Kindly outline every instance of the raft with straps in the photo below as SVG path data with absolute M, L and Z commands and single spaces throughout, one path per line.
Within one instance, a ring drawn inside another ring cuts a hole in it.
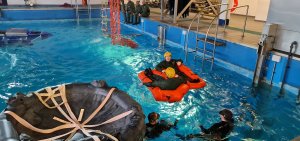
M 202 88 L 206 86 L 206 82 L 201 78 L 185 65 L 181 64 L 181 65 L 177 68 L 187 76 L 193 80 L 197 79 L 200 81 L 196 82 L 191 82 L 187 81 L 187 83 L 182 84 L 174 90 L 162 90 L 158 87 L 148 87 L 148 88 L 151 92 L 153 96 L 156 101 L 162 101 L 171 103 L 174 102 L 178 102 L 182 100 L 182 99 L 185 95 L 190 89 L 198 89 Z M 139 79 L 144 83 L 152 82 L 152 80 L 145 75 L 144 71 L 143 71 L 138 74 Z M 156 70 L 152 70 L 153 74 L 158 75 L 166 79 L 168 79 L 167 78 L 166 74 Z
M 65 84 L 57 86 L 44 88 L 26 96 L 23 94 L 18 94 L 14 97 L 8 100 L 8 105 L 4 113 L 6 114 L 7 120 L 11 122 L 14 128 L 19 135 L 24 134 L 31 140 L 80 140 L 84 139 L 88 140 L 105 141 L 142 141 L 145 133 L 144 115 L 140 105 L 124 92 L 116 88 L 112 88 L 107 85 L 105 81 L 95 81 L 91 83 L 81 83 Z

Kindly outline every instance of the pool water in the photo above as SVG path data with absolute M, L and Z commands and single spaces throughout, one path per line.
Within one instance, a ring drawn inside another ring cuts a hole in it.
M 255 89 L 251 85 L 251 80 L 234 72 L 229 71 L 217 66 L 215 66 L 213 71 L 208 71 L 209 64 L 205 65 L 205 71 L 201 72 L 201 63 L 190 61 L 186 64 L 208 82 L 204 89 L 190 91 L 181 102 L 175 103 L 168 103 L 156 102 L 149 91 L 145 86 L 140 86 L 140 82 L 136 74 L 148 67 L 152 68 L 163 59 L 163 52 L 156 49 L 158 45 L 156 40 L 149 36 L 123 26 L 122 29 L 123 34 L 135 41 L 140 45 L 137 49 L 132 49 L 127 47 L 115 46 L 110 44 L 110 38 L 103 36 L 99 21 L 81 21 L 79 26 L 75 21 L 65 20 L 59 21 L 22 21 L 5 23 L 1 23 L 1 30 L 14 27 L 23 28 L 27 28 L 31 30 L 38 30 L 51 33 L 53 36 L 45 40 L 35 40 L 32 45 L 13 45 L 6 47 L 0 49 L 0 111 L 6 107 L 5 100 L 12 96 L 17 92 L 27 93 L 48 86 L 72 82 L 90 82 L 94 80 L 106 80 L 110 86 L 115 86 L 131 95 L 133 99 L 139 102 L 142 106 L 145 115 L 153 111 L 160 113 L 161 117 L 173 121 L 179 118 L 178 128 L 164 133 L 158 138 L 153 140 L 158 141 L 168 140 L 177 141 L 181 140 L 174 136 L 174 133 L 186 135 L 192 133 L 199 133 L 200 129 L 197 125 L 203 125 L 207 127 L 220 120 L 218 113 L 221 109 L 226 108 L 232 110 L 235 116 L 235 129 L 231 134 L 229 140 L 236 140 L 251 139 L 260 140 L 289 140 L 300 135 L 300 106 L 295 105 L 296 95 L 287 93 L 283 98 L 278 98 L 278 89 L 267 86 L 261 86 Z M 172 52 L 174 58 L 184 58 L 184 54 L 181 48 L 171 47 L 167 45 L 167 50 Z

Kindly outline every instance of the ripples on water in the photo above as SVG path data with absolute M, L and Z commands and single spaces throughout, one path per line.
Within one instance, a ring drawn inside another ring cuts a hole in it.
M 1 29 L 12 27 L 26 28 L 48 32 L 55 35 L 45 40 L 37 40 L 30 46 L 23 46 L 19 47 L 13 46 L 2 48 L 0 50 L 0 87 L 1 109 L 4 109 L 6 100 L 17 92 L 27 93 L 50 85 L 54 85 L 71 82 L 90 82 L 93 80 L 105 79 L 110 86 L 116 86 L 130 94 L 133 98 L 141 104 L 146 115 L 153 111 L 159 112 L 163 118 L 173 121 L 179 118 L 178 129 L 163 133 L 161 137 L 154 140 L 180 140 L 174 136 L 175 133 L 186 134 L 200 132 L 198 125 L 203 125 L 208 128 L 212 123 L 219 121 L 218 111 L 224 108 L 230 109 L 235 113 L 236 126 L 234 131 L 231 135 L 231 140 L 251 139 L 266 140 L 288 140 L 300 134 L 300 130 L 298 126 L 300 122 L 299 106 L 295 105 L 296 95 L 288 94 L 283 98 L 277 99 L 277 90 L 263 86 L 254 90 L 251 86 L 251 80 L 235 73 L 216 66 L 212 72 L 207 71 L 201 72 L 199 63 L 188 62 L 188 66 L 207 81 L 207 86 L 203 89 L 190 91 L 180 103 L 168 103 L 156 102 L 146 87 L 140 86 L 140 82 L 136 74 L 148 67 L 152 68 L 163 59 L 163 52 L 154 49 L 157 45 L 157 41 L 146 35 L 130 37 L 141 45 L 136 49 L 110 45 L 110 38 L 101 36 L 101 30 L 98 22 L 88 23 L 82 23 L 78 27 L 74 21 L 49 21 L 31 22 L 20 22 L 4 23 L 1 27 Z M 182 50 L 177 48 L 166 48 L 173 53 L 174 58 L 184 58 Z M 124 34 L 136 34 L 136 32 L 123 27 Z

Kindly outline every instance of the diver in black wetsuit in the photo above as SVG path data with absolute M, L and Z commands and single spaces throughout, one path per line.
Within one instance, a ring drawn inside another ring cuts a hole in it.
M 201 125 L 200 127 L 202 132 L 199 134 L 191 134 L 185 137 L 179 134 L 177 134 L 175 135 L 179 137 L 183 140 L 188 140 L 194 138 L 203 138 L 215 140 L 227 140 L 226 137 L 226 136 L 230 134 L 234 127 L 234 122 L 233 115 L 231 111 L 227 109 L 225 109 L 219 112 L 221 120 L 221 122 L 213 124 L 210 128 L 207 129 L 205 128 Z
M 183 77 L 176 75 L 175 70 L 173 68 L 169 67 L 165 70 L 165 72 L 168 78 L 166 79 L 158 75 L 155 75 L 153 74 L 151 69 L 146 69 L 145 71 L 145 75 L 152 80 L 152 82 L 144 83 L 142 84 L 145 85 L 148 87 L 158 87 L 163 90 L 175 90 L 177 87 L 186 82 L 186 81 Z
M 159 122 L 160 115 L 157 113 L 153 112 L 148 115 L 148 119 L 149 123 L 146 124 L 146 132 L 145 137 L 150 138 L 155 138 L 159 136 L 163 131 L 167 131 L 171 129 L 172 128 L 176 128 L 176 127 L 178 120 L 175 121 L 174 124 L 168 122 L 164 120 L 160 120 Z

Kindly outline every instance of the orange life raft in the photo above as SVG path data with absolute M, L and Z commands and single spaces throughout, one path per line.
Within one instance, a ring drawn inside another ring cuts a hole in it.
M 176 102 L 180 101 L 189 90 L 190 89 L 197 89 L 202 88 L 206 86 L 206 82 L 197 75 L 190 70 L 189 68 L 182 64 L 183 65 L 178 66 L 179 70 L 192 79 L 199 79 L 200 81 L 195 83 L 189 82 L 180 85 L 177 89 L 173 90 L 162 90 L 158 87 L 148 87 L 156 101 L 163 101 L 173 103 L 171 102 Z M 144 83 L 151 82 L 153 81 L 147 77 L 144 73 L 144 71 L 143 71 L 138 74 L 139 79 Z M 168 79 L 167 78 L 166 74 L 156 70 L 152 70 L 153 74 L 161 76 L 166 79 Z

